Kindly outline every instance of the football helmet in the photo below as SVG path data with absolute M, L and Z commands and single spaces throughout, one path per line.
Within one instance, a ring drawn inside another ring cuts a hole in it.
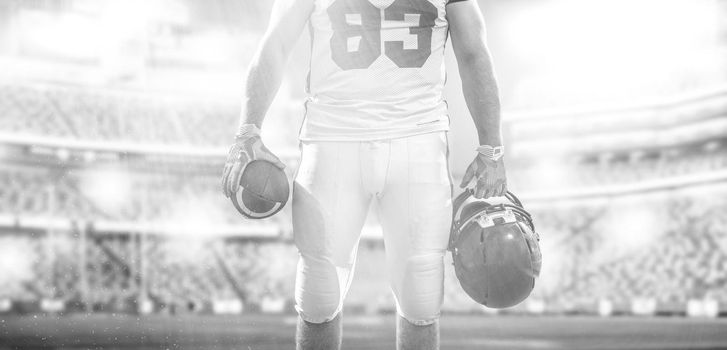
M 505 197 L 509 202 L 493 204 L 493 197 L 487 200 L 473 198 L 471 190 L 466 190 L 455 199 L 453 205 L 454 213 L 449 245 L 449 249 L 452 253 L 456 276 L 465 292 L 477 302 L 491 308 L 504 308 L 514 306 L 528 297 L 534 287 L 535 279 L 539 276 L 542 258 L 537 234 L 530 214 L 523 208 L 522 204 L 514 194 L 508 191 Z

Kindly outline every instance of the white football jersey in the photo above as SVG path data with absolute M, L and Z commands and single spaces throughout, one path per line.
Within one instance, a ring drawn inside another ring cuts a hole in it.
M 448 24 L 445 16 L 447 0 L 315 0 L 315 8 L 308 21 L 312 38 L 312 52 L 307 91 L 306 114 L 300 135 L 301 140 L 324 141 L 362 141 L 402 137 L 448 129 L 449 123 L 443 92 L 445 73 L 443 56 L 448 33 Z

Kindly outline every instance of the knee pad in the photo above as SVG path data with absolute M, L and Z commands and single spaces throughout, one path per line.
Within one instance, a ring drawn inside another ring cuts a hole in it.
M 296 309 L 303 320 L 312 323 L 321 323 L 330 321 L 338 315 L 342 308 L 344 298 L 349 286 L 352 266 L 337 267 L 329 258 L 314 257 L 309 255 L 301 254 L 298 262 L 295 293 Z
M 396 300 L 398 313 L 409 322 L 415 325 L 430 325 L 439 318 L 443 297 L 443 288 L 444 270 L 443 261 L 444 251 L 441 252 L 411 256 L 406 261 L 399 281 L 394 281 L 394 292 Z

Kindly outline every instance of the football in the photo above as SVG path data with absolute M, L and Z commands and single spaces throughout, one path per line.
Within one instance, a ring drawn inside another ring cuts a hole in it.
M 270 217 L 282 209 L 287 202 L 290 190 L 288 180 L 284 171 L 268 161 L 260 160 L 255 160 L 247 165 L 241 177 L 238 189 L 235 194 L 231 199 L 236 209 L 244 216 L 251 219 L 260 219 Z

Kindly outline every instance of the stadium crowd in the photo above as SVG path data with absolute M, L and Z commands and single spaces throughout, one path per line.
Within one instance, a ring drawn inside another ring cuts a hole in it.
M 673 150 L 666 150 L 654 151 L 646 156 L 635 157 L 623 156 L 612 159 L 592 159 L 580 161 L 571 160 L 563 161 L 548 159 L 541 162 L 535 161 L 517 168 L 510 176 L 514 185 L 520 191 L 526 191 L 559 190 L 565 188 L 572 190 L 605 188 L 611 186 L 636 185 L 663 180 L 680 179 L 727 170 L 727 144 L 718 144 L 715 149 L 705 150 L 698 147 L 685 147 L 677 152 Z
M 537 286 L 534 297 L 543 300 L 553 309 L 563 311 L 594 310 L 598 301 L 607 300 L 621 310 L 628 310 L 635 300 L 653 300 L 659 312 L 682 312 L 690 300 L 714 300 L 723 304 L 727 303 L 727 293 L 724 288 L 727 278 L 727 202 L 722 191 L 705 196 L 689 196 L 670 194 L 671 198 L 657 201 L 646 198 L 630 203 L 619 203 L 606 209 L 602 202 L 589 207 L 577 206 L 561 208 L 540 209 L 535 212 L 538 228 L 545 240 L 544 256 L 551 259 L 545 262 L 542 278 L 544 285 Z
M 80 174 L 74 170 L 20 166 L 10 166 L 0 169 L 0 213 L 7 215 L 61 217 L 86 222 L 102 220 L 113 221 L 129 221 L 184 222 L 195 218 L 201 221 L 209 221 L 218 224 L 242 224 L 240 216 L 219 192 L 219 180 L 216 176 L 185 173 L 173 173 L 149 174 L 120 171 L 88 171 Z M 261 221 L 288 228 L 289 224 L 283 214 Z M 105 182 L 107 175 L 122 182 L 110 186 Z M 119 188 L 115 189 L 98 189 L 105 186 Z M 286 207 L 283 212 L 289 214 L 290 208 Z
M 133 143 L 155 145 L 162 144 L 182 146 L 227 146 L 233 133 L 229 127 L 237 125 L 239 116 L 239 105 L 237 101 L 205 100 L 175 96 L 144 96 L 128 91 L 102 92 L 72 86 L 0 84 L 0 132 L 77 140 Z M 293 127 L 277 128 L 276 133 L 284 132 L 290 135 L 278 135 L 280 139 L 294 141 L 297 129 Z M 289 106 L 284 100 L 278 105 Z
M 8 166 L 0 170 L 0 213 L 18 215 L 36 215 L 59 216 L 80 220 L 103 220 L 124 221 L 139 220 L 168 221 L 179 220 L 185 211 L 203 212 L 217 223 L 240 223 L 240 217 L 219 193 L 219 180 L 215 173 L 203 174 L 167 171 L 159 173 L 145 173 L 128 170 L 100 171 L 89 169 L 85 171 L 48 167 Z M 677 156 L 644 159 L 639 161 L 612 162 L 608 164 L 596 163 L 582 163 L 566 165 L 555 176 L 557 181 L 549 181 L 544 170 L 536 166 L 513 172 L 513 186 L 520 192 L 547 189 L 551 190 L 567 187 L 571 190 L 623 185 L 637 186 L 650 181 L 666 180 L 713 173 L 727 170 L 727 152 L 720 150 L 701 154 L 687 153 Z M 122 193 L 97 193 L 98 183 L 108 174 L 126 183 Z M 289 215 L 277 215 L 265 221 L 290 228 Z M 289 214 L 290 207 L 286 206 L 284 213 Z M 286 171 L 294 171 L 288 167 Z
M 77 253 L 81 244 L 77 234 L 57 232 L 53 235 L 3 234 L 0 238 L 5 249 L 21 249 L 25 252 L 1 267 L 6 272 L 20 267 L 21 271 L 5 275 L 1 297 L 24 302 L 49 298 L 75 303 L 85 302 L 97 309 L 124 310 L 130 308 L 141 298 L 151 300 L 160 308 L 175 306 L 176 310 L 196 311 L 209 310 L 216 301 L 239 300 L 245 305 L 260 305 L 265 299 L 286 300 L 287 306 L 291 304 L 297 251 L 289 241 L 263 241 L 247 238 L 205 238 L 144 235 L 91 235 L 86 243 L 85 272 L 81 273 Z M 724 289 L 727 277 L 727 201 L 719 197 L 705 202 L 689 197 L 678 197 L 661 206 L 643 203 L 656 219 L 656 228 L 619 220 L 623 212 L 609 212 L 597 205 L 534 210 L 536 224 L 543 240 L 544 268 L 531 299 L 545 302 L 547 310 L 563 312 L 593 311 L 599 301 L 605 299 L 626 310 L 634 300 L 653 299 L 662 311 L 682 311 L 690 299 L 711 299 L 727 305 L 727 294 Z M 372 309 L 392 308 L 385 271 L 381 244 L 362 242 L 356 281 L 368 285 L 349 297 L 350 304 Z M 470 311 L 478 308 L 460 291 L 447 255 L 445 310 Z
M 161 166 L 135 168 L 119 160 L 114 169 L 99 168 L 92 162 L 82 166 L 70 166 L 62 161 L 17 162 L 0 167 L 0 219 L 7 223 L 0 231 L 0 299 L 27 304 L 54 300 L 97 310 L 137 311 L 144 302 L 151 302 L 151 311 L 169 310 L 194 312 L 214 310 L 216 304 L 239 300 L 247 309 L 271 303 L 290 308 L 297 253 L 291 241 L 290 205 L 281 213 L 262 222 L 262 226 L 275 228 L 275 237 L 205 234 L 213 225 L 249 226 L 219 193 L 218 163 L 214 171 Z M 635 300 L 653 299 L 661 310 L 682 310 L 691 299 L 713 299 L 727 306 L 727 195 L 708 186 L 705 193 L 693 195 L 662 187 L 656 200 L 641 192 L 633 199 L 609 197 L 566 205 L 539 205 L 531 210 L 543 241 L 544 263 L 541 277 L 530 300 L 544 302 L 547 310 L 562 311 L 592 310 L 600 300 L 609 300 L 622 309 Z M 224 126 L 236 124 L 237 106 L 216 101 L 191 101 L 169 97 L 149 98 L 127 93 L 91 92 L 85 89 L 65 86 L 0 85 L 0 133 L 82 140 L 178 145 L 223 146 L 230 137 Z M 713 174 L 727 170 L 727 150 L 718 142 L 707 148 L 703 145 L 563 163 L 545 169 L 537 161 L 511 172 L 512 187 L 524 192 L 565 187 L 583 190 L 613 186 L 629 186 L 636 188 L 647 183 Z M 383 246 L 378 242 L 362 242 L 356 283 L 365 283 L 367 288 L 355 288 L 348 301 L 369 310 L 390 309 L 394 306 L 385 273 Z M 448 255 L 444 304 L 446 310 L 470 311 L 478 307 L 459 289 Z M 79 224 L 68 230 L 28 228 L 17 223 L 28 217 L 62 218 Z M 144 223 L 171 223 L 199 234 L 145 231 Z M 108 232 L 100 228 L 102 223 L 127 224 L 136 229 Z

